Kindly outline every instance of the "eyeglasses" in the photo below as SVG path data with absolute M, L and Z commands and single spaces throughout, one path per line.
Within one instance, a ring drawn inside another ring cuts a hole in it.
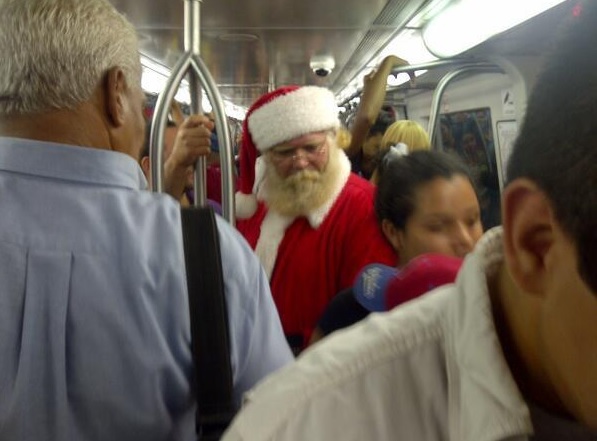
M 308 144 L 304 146 L 292 148 L 287 148 L 281 147 L 272 149 L 271 152 L 272 158 L 279 163 L 288 163 L 296 161 L 300 158 L 304 158 L 310 161 L 317 159 L 320 156 L 325 153 L 325 151 L 327 140 L 326 136 L 321 142 L 317 143 Z M 302 151 L 302 154 L 298 153 Z

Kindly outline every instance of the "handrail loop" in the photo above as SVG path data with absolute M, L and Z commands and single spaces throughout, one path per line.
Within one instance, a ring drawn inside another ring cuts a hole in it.
M 499 66 L 488 64 L 480 64 L 478 65 L 471 65 L 459 67 L 459 68 L 449 72 L 441 78 L 437 85 L 433 95 L 428 126 L 428 133 L 430 137 L 431 146 L 435 146 L 437 137 L 437 124 L 441 101 L 445 90 L 450 83 L 457 78 L 465 74 L 473 72 L 476 73 L 505 73 Z
M 164 137 L 169 107 L 184 76 L 188 73 L 191 96 L 191 112 L 201 114 L 201 86 L 205 87 L 206 94 L 213 107 L 216 130 L 218 134 L 222 190 L 222 204 L 223 216 L 229 223 L 234 224 L 234 209 L 232 143 L 223 102 L 217 87 L 206 66 L 199 56 L 200 38 L 200 6 L 201 0 L 184 0 L 185 26 L 185 52 L 174 67 L 164 89 L 158 96 L 152 122 L 150 137 L 150 152 L 152 180 L 152 190 L 158 192 L 164 192 L 163 177 L 163 163 Z M 206 159 L 202 156 L 196 163 L 194 176 L 195 194 L 195 206 L 202 206 L 206 204 Z

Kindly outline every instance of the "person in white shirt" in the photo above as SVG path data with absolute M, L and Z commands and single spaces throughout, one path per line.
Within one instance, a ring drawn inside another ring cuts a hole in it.
M 248 395 L 245 405 L 225 435 L 224 441 L 307 440 L 416 440 L 420 441 L 537 440 L 597 440 L 597 118 L 597 2 L 587 1 L 578 5 L 568 27 L 531 94 L 525 120 L 508 164 L 508 181 L 502 196 L 503 225 L 487 232 L 467 256 L 454 285 L 443 286 L 386 314 L 375 314 L 363 322 L 326 338 L 302 355 L 295 364 L 269 377 Z

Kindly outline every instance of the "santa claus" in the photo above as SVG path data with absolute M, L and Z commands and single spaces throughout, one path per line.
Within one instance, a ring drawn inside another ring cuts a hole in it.
M 352 284 L 356 276 L 365 265 L 374 262 L 395 266 L 397 256 L 380 231 L 373 210 L 374 186 L 350 171 L 350 162 L 338 144 L 337 135 L 340 125 L 337 106 L 333 95 L 328 89 L 312 86 L 290 86 L 278 89 L 259 98 L 248 111 L 244 124 L 240 156 L 239 191 L 236 196 L 237 226 L 258 255 L 270 280 L 271 288 L 286 335 L 295 352 L 304 348 L 324 308 L 334 295 Z

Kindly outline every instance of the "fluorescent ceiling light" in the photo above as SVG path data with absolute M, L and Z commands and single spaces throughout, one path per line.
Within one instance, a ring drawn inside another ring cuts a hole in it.
M 144 68 L 143 68 L 141 85 L 144 91 L 153 94 L 159 94 L 164 90 L 166 83 L 167 77 L 161 75 L 154 71 Z M 183 85 L 182 84 L 175 96 L 175 99 L 179 102 L 189 104 L 190 102 L 190 94 L 187 86 Z
M 246 115 L 247 109 L 240 106 L 234 104 L 224 99 L 224 105 L 225 111 L 227 116 L 235 119 L 239 121 L 243 121 Z
M 162 92 L 170 75 L 170 69 L 156 62 L 145 56 L 141 55 L 142 73 L 142 87 L 144 91 L 154 94 L 158 94 Z M 224 100 L 224 107 L 227 116 L 239 120 L 243 120 L 247 110 L 226 100 Z M 183 80 L 175 96 L 176 101 L 187 104 L 191 104 L 191 99 L 188 82 L 187 80 Z M 212 106 L 205 93 L 203 93 L 201 107 L 204 112 L 208 112 L 212 111 Z
M 427 63 L 431 61 L 437 60 L 437 57 L 430 53 L 424 43 L 420 30 L 407 28 L 401 32 L 378 54 L 374 60 L 374 66 L 379 65 L 384 58 L 390 55 L 395 55 L 407 61 L 413 65 Z
M 142 80 L 141 84 L 144 91 L 154 94 L 158 94 L 162 92 L 170 75 L 170 69 L 164 65 L 160 64 L 141 54 L 142 76 Z M 188 82 L 184 79 L 180 85 L 178 90 L 175 96 L 175 100 L 182 103 L 189 104 L 191 101 Z M 204 103 L 209 104 L 204 95 L 202 102 L 202 108 L 205 109 Z
M 461 53 L 480 43 L 525 21 L 561 3 L 566 0 L 502 0 L 498 1 L 476 0 L 461 0 L 447 8 L 430 20 L 423 30 L 423 39 L 428 49 L 438 57 L 451 57 Z
M 430 53 L 424 43 L 420 31 L 416 29 L 407 28 L 402 31 L 380 52 L 368 63 L 338 95 L 338 101 L 342 103 L 362 89 L 364 76 L 368 74 L 373 69 L 377 68 L 383 59 L 390 55 L 395 55 L 407 61 L 411 64 L 421 64 L 436 60 L 438 58 Z M 394 87 L 409 81 L 409 76 L 405 73 L 400 73 L 397 75 L 392 75 L 388 76 L 388 86 Z M 427 71 L 418 71 L 414 73 L 417 76 Z
M 148 69 L 153 71 L 164 76 L 168 76 L 170 73 L 170 69 L 164 65 L 156 62 L 150 58 L 142 54 L 141 53 L 140 58 L 141 64 L 144 70 Z

